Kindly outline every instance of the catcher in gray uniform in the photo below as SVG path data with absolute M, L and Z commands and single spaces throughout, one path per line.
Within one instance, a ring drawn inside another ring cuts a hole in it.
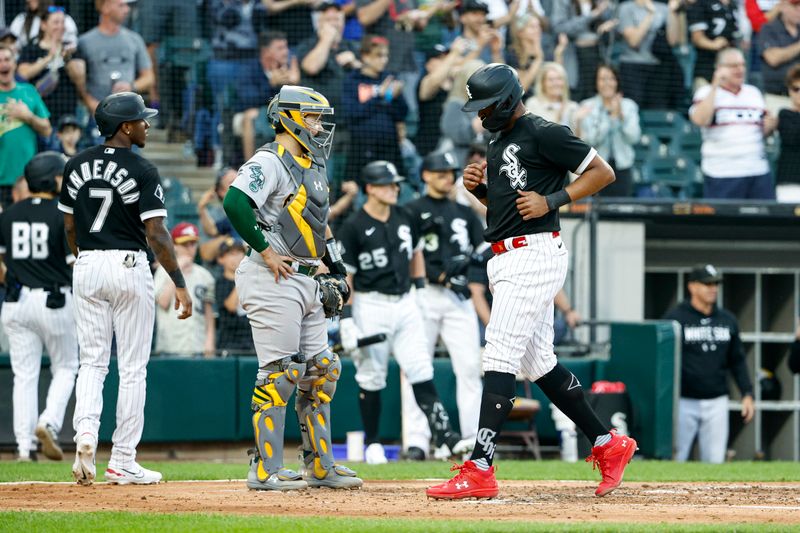
M 326 318 L 338 315 L 349 296 L 345 269 L 327 222 L 329 210 L 329 189 L 325 167 L 332 143 L 334 124 L 324 120 L 334 113 L 329 101 L 317 91 L 306 87 L 284 86 L 268 105 L 268 116 L 277 133 L 275 142 L 263 146 L 242 166 L 224 199 L 223 206 L 233 226 L 252 249 L 237 268 L 235 281 L 240 301 L 249 318 L 259 363 L 259 368 L 251 402 L 256 449 L 247 478 L 247 487 L 259 490 L 290 490 L 310 487 L 359 488 L 363 483 L 352 470 L 336 464 L 332 452 L 330 422 L 330 405 L 341 370 L 340 359 L 328 347 Z M 302 475 L 283 467 L 283 444 L 287 400 L 297 387 L 295 408 L 301 428 L 304 468 Z M 322 261 L 331 273 L 314 276 Z

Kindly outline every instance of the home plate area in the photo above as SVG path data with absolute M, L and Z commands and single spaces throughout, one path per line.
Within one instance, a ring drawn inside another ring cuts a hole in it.
M 595 483 L 579 481 L 501 481 L 500 497 L 492 500 L 441 501 L 427 499 L 424 490 L 434 481 L 367 481 L 361 490 L 341 491 L 322 489 L 326 503 L 323 509 L 311 510 L 299 503 L 298 494 L 248 490 L 242 481 L 167 482 L 148 486 L 118 486 L 100 483 L 87 487 L 61 483 L 24 483 L 0 485 L 0 510 L 96 511 L 100 510 L 173 513 L 272 514 L 287 516 L 344 516 L 370 518 L 395 518 L 554 522 L 695 523 L 753 523 L 800 524 L 800 483 L 626 483 L 613 493 L 603 498 L 594 497 Z M 493 512 L 495 507 L 502 507 L 502 513 Z

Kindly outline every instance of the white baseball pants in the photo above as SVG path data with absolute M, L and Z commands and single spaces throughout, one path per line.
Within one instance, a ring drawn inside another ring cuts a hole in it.
M 391 353 L 411 384 L 421 383 L 433 379 L 433 369 L 431 359 L 427 351 L 427 342 L 421 313 L 410 293 L 396 296 L 373 292 L 356 292 L 353 304 L 353 317 L 363 337 L 384 333 L 387 337 L 386 341 L 359 349 L 354 357 L 356 372 L 355 378 L 359 386 L 366 391 L 380 391 L 386 387 L 389 357 Z
M 78 347 L 73 309 L 73 299 L 71 293 L 65 292 L 65 306 L 59 309 L 50 309 L 45 306 L 48 294 L 44 289 L 31 289 L 24 287 L 17 302 L 5 302 L 2 307 L 2 323 L 9 339 L 10 360 L 14 376 L 13 397 L 13 425 L 19 453 L 24 456 L 36 449 L 35 428 L 38 422 L 51 425 L 56 432 L 60 432 L 68 402 L 72 394 L 78 367 Z M 52 377 L 48 390 L 45 410 L 39 416 L 38 405 L 38 387 L 43 347 L 50 356 Z
M 721 463 L 725 461 L 729 432 L 729 398 L 726 394 L 712 399 L 701 399 L 679 398 L 678 427 L 676 460 L 680 462 L 687 462 L 696 436 L 698 440 L 700 461 L 711 463 Z
M 462 301 L 450 290 L 438 285 L 431 285 L 417 292 L 416 300 L 422 311 L 426 331 L 427 353 L 432 360 L 437 341 L 440 336 L 450 356 L 456 380 L 456 397 L 459 415 L 460 431 L 463 438 L 472 438 L 476 436 L 482 394 L 480 340 L 478 318 L 471 300 Z M 416 403 L 411 385 L 404 378 L 401 389 L 403 441 L 404 450 L 414 446 L 426 451 L 429 449 L 431 436 L 429 426 L 425 416 Z
M 74 266 L 73 280 L 78 338 L 80 349 L 80 366 L 76 387 L 76 403 L 73 423 L 76 430 L 76 438 L 87 432 L 97 441 L 103 404 L 103 387 L 109 364 L 112 339 L 116 333 L 119 385 L 116 410 L 116 428 L 112 436 L 113 445 L 109 467 L 130 468 L 136 459 L 136 448 L 143 432 L 147 366 L 151 349 L 155 311 L 154 284 L 145 252 L 132 252 L 121 250 L 81 251 Z M 130 267 L 124 265 L 127 254 L 134 254 L 135 264 Z
M 557 361 L 553 349 L 553 333 L 554 299 L 564 283 L 568 267 L 568 251 L 560 236 L 548 232 L 527 235 L 527 246 L 509 250 L 490 259 L 487 268 L 490 290 L 494 293 L 490 320 L 486 330 L 486 345 L 483 361 L 483 372 L 492 371 L 517 375 L 521 373 L 534 382 L 555 367 Z

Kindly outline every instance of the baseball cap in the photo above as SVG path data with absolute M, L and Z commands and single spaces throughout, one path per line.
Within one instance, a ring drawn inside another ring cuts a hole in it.
M 487 4 L 479 0 L 462 0 L 459 10 L 459 13 L 464 13 L 472 11 L 481 11 L 488 15 L 489 9 Z
M 337 10 L 341 10 L 341 5 L 336 2 L 328 0 L 326 0 L 321 3 L 314 9 L 321 12 L 326 10 L 330 8 L 336 8 Z
M 439 43 L 435 45 L 431 48 L 426 51 L 425 54 L 427 60 L 445 55 L 449 53 L 449 48 L 444 44 Z
M 722 282 L 722 276 L 714 266 L 710 264 L 701 264 L 693 267 L 692 271 L 688 275 L 688 282 L 713 283 L 718 283 Z
M 475 141 L 470 144 L 469 149 L 468 155 L 478 154 L 485 157 L 487 152 L 487 146 L 485 142 L 479 141 Z
M 18 39 L 16 35 L 9 29 L 11 28 L 4 27 L 0 29 L 0 41 L 10 37 L 14 39 L 15 41 Z
M 229 251 L 234 249 L 238 249 L 244 252 L 245 248 L 243 241 L 229 236 L 221 242 L 219 247 L 218 256 L 220 257 L 224 255 Z
M 188 222 L 181 222 L 174 227 L 171 232 L 171 236 L 175 244 L 182 244 L 190 242 L 195 242 L 199 240 L 199 230 L 197 226 Z
M 423 160 L 422 169 L 435 172 L 440 171 L 455 171 L 458 167 L 456 160 L 452 153 L 448 152 L 430 152 Z
M 57 127 L 57 131 L 61 131 L 68 126 L 73 126 L 81 129 L 81 126 L 77 119 L 74 115 L 68 115 L 64 115 L 59 119 Z

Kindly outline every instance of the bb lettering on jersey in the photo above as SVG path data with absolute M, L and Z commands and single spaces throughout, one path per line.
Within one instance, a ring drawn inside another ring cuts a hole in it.
M 136 180 L 128 177 L 129 171 L 125 168 L 119 166 L 115 161 L 105 161 L 101 159 L 94 159 L 91 164 L 87 161 L 80 164 L 79 169 L 72 170 L 67 178 L 67 189 L 70 196 L 73 200 L 77 198 L 78 192 L 85 183 L 94 180 L 103 180 L 113 187 L 121 197 L 124 204 L 132 204 L 138 201 L 140 194 Z

